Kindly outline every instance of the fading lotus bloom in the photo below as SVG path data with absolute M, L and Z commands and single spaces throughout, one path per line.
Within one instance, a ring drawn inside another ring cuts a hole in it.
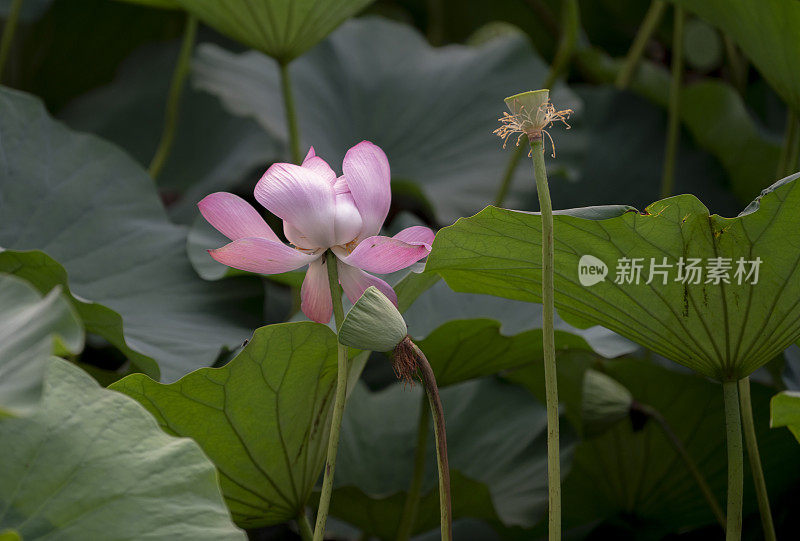
M 250 204 L 234 194 L 219 192 L 207 196 L 197 204 L 205 219 L 233 242 L 209 252 L 214 259 L 230 267 L 262 274 L 282 273 L 309 265 L 301 290 L 301 309 L 311 320 L 328 324 L 332 314 L 332 302 L 324 253 L 329 249 L 336 255 L 339 281 L 349 300 L 354 304 L 369 286 L 374 286 L 396 304 L 396 294 L 386 282 L 367 273 L 386 274 L 406 268 L 429 254 L 434 234 L 428 227 L 416 226 L 405 229 L 393 237 L 380 236 L 379 232 L 387 215 L 391 201 L 389 164 L 383 150 L 368 141 L 363 141 L 348 150 L 343 161 L 343 175 L 338 177 L 327 163 L 310 149 L 302 165 L 278 163 L 272 165 L 256 185 L 255 198 L 264 207 L 283 220 L 285 236 L 293 246 L 285 245 Z

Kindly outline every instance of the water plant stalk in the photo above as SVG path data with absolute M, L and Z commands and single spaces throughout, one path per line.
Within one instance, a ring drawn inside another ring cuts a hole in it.
M 744 92 L 747 81 L 747 61 L 739 52 L 733 39 L 728 34 L 723 34 L 723 40 L 731 71 L 731 78 L 735 87 L 740 94 Z
M 650 39 L 658 26 L 666 6 L 665 0 L 653 0 L 637 33 L 618 74 L 615 83 L 616 87 L 621 90 L 628 87 L 643 55 L 646 44 Z
M 673 431 L 671 426 L 659 411 L 650 406 L 642 404 L 637 404 L 636 408 L 655 421 L 684 463 L 697 484 L 716 519 L 724 530 L 726 523 L 726 518 L 724 513 L 712 490 L 697 466 L 695 462 L 689 454 L 680 438 Z
M 4 71 L 10 52 L 21 9 L 22 0 L 13 0 L 9 12 L 3 31 L 2 37 L 0 40 L 0 81 L 2 81 Z
M 554 246 L 552 205 L 549 190 L 544 159 L 544 146 L 541 132 L 538 137 L 534 136 L 530 143 L 531 152 L 542 220 L 542 262 L 543 346 L 547 418 L 548 427 L 547 434 L 549 526 L 549 541 L 559 541 L 561 537 L 561 502 L 558 395 L 554 337 Z
M 323 541 L 332 492 L 336 460 L 341 427 L 346 400 L 348 359 L 347 354 L 347 347 L 338 342 L 337 380 L 334 403 L 323 482 L 316 519 L 313 541 Z M 328 250 L 325 257 L 330 290 L 333 303 L 334 320 L 337 331 L 341 328 L 344 317 L 342 302 L 342 290 L 338 278 L 337 260 L 332 251 Z
M 452 515 L 450 481 L 450 477 L 445 424 L 444 413 L 439 394 L 438 388 L 432 368 L 423 352 L 412 341 L 411 345 L 416 356 L 417 368 L 428 398 L 429 405 L 433 421 L 437 459 L 439 487 L 441 541 L 452 541 Z
M 301 510 L 297 518 L 297 523 L 301 538 L 304 541 L 313 541 L 313 532 L 305 511 L 306 510 Z
M 793 173 L 797 165 L 798 155 L 800 151 L 800 119 L 797 114 L 791 108 L 787 115 L 787 120 L 786 127 L 778 163 L 776 178 L 780 179 Z
M 185 82 L 190 70 L 191 57 L 194 46 L 198 23 L 197 18 L 193 15 L 187 14 L 181 46 L 170 86 L 161 137 L 158 146 L 149 166 L 149 173 L 152 179 L 156 179 L 163 169 L 173 145 L 177 128 L 181 99 Z
M 412 477 L 402 513 L 396 537 L 396 541 L 407 541 L 412 534 L 418 511 L 425 470 L 426 449 L 430 420 L 430 411 L 426 396 L 423 396 L 420 411 L 414 458 L 414 464 Z
M 300 139 L 294 99 L 292 91 L 291 81 L 287 62 L 280 62 L 280 77 L 286 118 L 289 135 L 289 140 L 292 162 L 298 164 L 301 162 Z
M 674 13 L 673 43 L 672 54 L 668 112 L 668 126 L 665 147 L 665 157 L 661 187 L 661 197 L 665 198 L 672 195 L 674 188 L 674 173 L 677 149 L 680 132 L 680 100 L 683 66 L 683 32 L 684 12 L 681 6 L 676 5 Z
M 726 541 L 737 541 L 741 540 L 742 518 L 743 484 L 743 452 L 741 422 L 739 405 L 738 386 L 737 381 L 724 381 L 723 386 L 728 466 L 727 504 L 726 523 Z
M 776 536 L 769 501 L 768 494 L 761 462 L 756 435 L 752 407 L 749 376 L 738 381 L 738 388 L 741 412 L 742 423 L 751 471 L 753 478 L 765 541 L 776 541 Z

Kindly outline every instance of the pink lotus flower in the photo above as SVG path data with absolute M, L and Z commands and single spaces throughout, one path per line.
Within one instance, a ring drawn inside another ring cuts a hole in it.
M 301 167 L 287 162 L 272 164 L 255 187 L 255 198 L 263 206 L 283 220 L 285 235 L 293 247 L 282 242 L 253 207 L 236 195 L 222 192 L 212 193 L 198 203 L 199 210 L 209 223 L 233 242 L 209 252 L 214 259 L 228 266 L 247 271 L 265 274 L 282 273 L 309 265 L 301 290 L 301 309 L 311 320 L 328 324 L 333 312 L 324 252 L 329 249 L 336 255 L 339 281 L 349 300 L 354 304 L 369 286 L 375 286 L 396 304 L 396 294 L 386 282 L 366 272 L 384 274 L 405 268 L 430 254 L 434 234 L 429 228 L 418 226 L 407 228 L 392 237 L 378 235 L 389 210 L 391 197 L 389 164 L 383 150 L 368 141 L 363 141 L 348 150 L 343 161 L 343 175 L 338 178 L 330 166 L 310 149 Z

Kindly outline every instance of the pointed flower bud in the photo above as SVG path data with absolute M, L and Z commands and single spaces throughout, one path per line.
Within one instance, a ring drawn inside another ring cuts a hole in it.
M 582 416 L 584 430 L 587 436 L 596 436 L 601 434 L 623 419 L 629 417 L 634 401 L 630 391 L 616 380 L 603 373 L 590 369 L 585 372 L 583 387 Z

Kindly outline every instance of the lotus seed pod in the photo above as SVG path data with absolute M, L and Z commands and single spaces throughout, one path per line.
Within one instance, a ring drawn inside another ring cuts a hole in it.
M 364 350 L 379 351 L 383 352 L 392 350 L 407 336 L 407 326 L 402 316 L 392 302 L 375 287 L 371 285 L 348 313 L 339 331 L 339 342 L 345 345 Z
M 600 372 L 590 369 L 585 372 L 583 387 L 582 416 L 584 432 L 588 436 L 598 436 L 623 419 L 628 418 L 634 400 L 628 389 L 614 379 Z

